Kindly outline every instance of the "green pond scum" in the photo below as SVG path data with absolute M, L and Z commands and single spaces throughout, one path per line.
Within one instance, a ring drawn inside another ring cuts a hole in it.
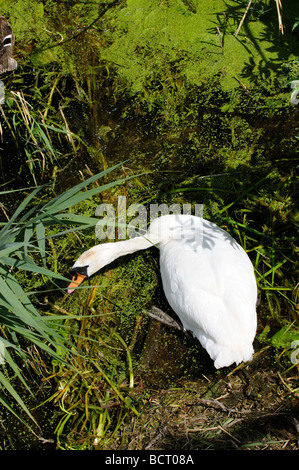
M 12 73 L 0 75 L 5 87 L 5 102 L 0 107 L 0 291 L 0 340 L 5 352 L 5 363 L 0 365 L 0 449 L 123 450 L 298 449 L 298 327 L 297 244 L 298 211 L 296 198 L 299 107 L 291 103 L 292 81 L 299 80 L 299 3 L 292 0 L 277 1 L 209 0 L 100 0 L 83 2 L 42 0 L 0 0 L 0 13 L 10 21 L 17 41 L 13 51 L 19 67 Z M 121 258 L 81 285 L 72 295 L 66 295 L 70 267 L 84 250 L 99 242 L 95 235 L 96 209 L 102 202 L 116 208 L 119 196 L 125 197 L 127 205 L 176 204 L 203 205 L 203 216 L 224 228 L 244 247 L 253 262 L 259 291 L 258 322 L 254 361 L 216 372 L 204 350 L 192 338 L 151 318 L 148 313 L 153 306 L 172 313 L 165 299 L 160 279 L 158 250 L 150 250 Z
M 178 76 L 193 85 L 201 86 L 203 81 L 218 76 L 224 90 L 231 90 L 239 86 L 248 87 L 256 81 L 261 82 L 275 80 L 283 64 L 295 58 L 299 40 L 287 29 L 282 39 L 276 24 L 275 2 L 263 2 L 259 5 L 255 5 L 236 38 L 235 34 L 240 20 L 240 15 L 244 10 L 244 2 L 215 0 L 211 2 L 203 0 L 188 2 L 178 0 L 162 2 L 147 2 L 143 0 L 126 1 L 126 8 L 120 8 L 114 19 L 114 29 L 110 44 L 105 48 L 102 56 L 109 63 L 115 63 L 121 76 L 131 82 L 131 93 L 144 93 L 144 89 L 162 88 L 162 100 L 164 89 L 167 95 L 173 86 L 173 94 L 184 92 L 177 82 Z M 285 23 L 291 22 L 299 13 L 299 6 L 290 1 L 285 1 L 283 9 Z M 151 101 L 151 90 L 144 98 Z M 179 98 L 173 96 L 174 101 Z

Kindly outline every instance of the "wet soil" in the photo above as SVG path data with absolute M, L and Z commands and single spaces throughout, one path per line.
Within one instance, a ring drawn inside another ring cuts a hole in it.
M 127 437 L 126 449 L 165 450 L 209 450 L 225 449 L 234 450 L 238 449 L 259 450 L 299 450 L 299 428 L 298 381 L 297 370 L 292 377 L 285 378 L 274 368 L 265 356 L 269 351 L 258 353 L 253 362 L 230 372 L 198 377 L 196 381 L 184 381 L 169 389 L 152 390 L 141 416 L 133 420 L 131 427 L 124 430 Z

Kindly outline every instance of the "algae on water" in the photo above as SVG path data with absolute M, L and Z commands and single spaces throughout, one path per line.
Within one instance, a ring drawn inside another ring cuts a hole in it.
M 180 74 L 194 85 L 201 85 L 204 79 L 220 74 L 223 88 L 227 90 L 235 88 L 241 79 L 247 87 L 257 76 L 261 80 L 267 80 L 273 71 L 277 71 L 283 62 L 293 59 L 298 41 L 290 28 L 285 28 L 285 34 L 282 38 L 275 22 L 276 17 L 275 2 L 266 10 L 258 12 L 253 19 L 249 14 L 237 38 L 234 34 L 244 11 L 245 3 L 232 1 L 214 0 L 210 2 L 203 0 L 195 0 L 191 2 L 176 0 L 169 2 L 150 2 L 143 0 L 128 0 L 123 8 L 119 9 L 117 15 L 113 12 L 113 33 L 109 33 L 109 44 L 102 52 L 102 57 L 111 64 L 115 64 L 120 75 L 130 82 L 133 94 L 142 91 L 145 86 L 154 86 L 154 80 L 171 81 L 173 76 Z M 299 13 L 299 3 L 296 7 L 291 1 L 285 1 L 283 9 L 283 17 L 286 24 L 292 25 L 293 20 Z M 163 70 L 166 76 L 158 77 Z
M 228 91 L 241 86 L 246 87 L 277 79 L 284 63 L 292 61 L 299 53 L 298 32 L 292 27 L 299 16 L 299 2 L 288 0 L 283 1 L 284 36 L 279 30 L 275 0 L 253 2 L 239 33 L 235 34 L 246 7 L 246 1 L 228 0 L 181 0 L 159 1 L 138 0 L 89 2 L 82 4 L 67 1 L 57 4 L 50 0 L 26 2 L 7 0 L 0 0 L 1 14 L 7 15 L 14 26 L 17 41 L 16 48 L 21 44 L 27 47 L 22 47 L 20 64 L 26 62 L 37 67 L 57 63 L 64 74 L 89 76 L 91 65 L 96 65 L 99 77 L 104 69 L 108 72 L 115 70 L 119 79 L 115 85 L 117 91 L 126 91 L 132 96 L 139 94 L 150 108 L 152 102 L 159 100 L 168 101 L 170 105 L 177 103 L 178 95 L 186 96 L 188 92 L 185 85 L 200 86 L 208 79 L 216 76 L 224 90 Z

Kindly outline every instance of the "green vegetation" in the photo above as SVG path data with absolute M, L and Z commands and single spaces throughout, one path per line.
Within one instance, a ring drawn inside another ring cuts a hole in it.
M 258 420 L 286 407 L 284 419 L 290 423 L 298 392 L 296 381 L 299 366 L 291 361 L 293 342 L 299 339 L 298 328 L 296 174 L 298 162 L 298 108 L 290 103 L 290 81 L 299 79 L 298 38 L 299 5 L 286 0 L 278 14 L 276 1 L 252 2 L 242 21 L 248 2 L 229 0 L 120 1 L 72 2 L 0 0 L 0 13 L 10 19 L 16 38 L 15 55 L 20 67 L 13 73 L 0 77 L 5 84 L 6 102 L 1 108 L 0 183 L 2 224 L 0 234 L 0 335 L 5 347 L 5 364 L 0 366 L 0 409 L 3 437 L 0 449 L 39 448 L 48 436 L 59 449 L 139 449 L 181 445 L 184 433 L 186 448 L 226 448 L 219 434 L 229 432 L 236 448 L 294 448 L 296 440 L 290 430 L 287 444 L 273 424 L 257 436 L 252 434 Z M 259 289 L 257 352 L 252 364 L 216 373 L 201 349 L 189 339 L 150 320 L 146 313 L 152 304 L 168 310 L 160 284 L 157 253 L 153 249 L 116 262 L 104 272 L 89 280 L 71 296 L 65 295 L 69 268 L 79 254 L 95 242 L 96 206 L 103 202 L 116 205 L 120 194 L 131 204 L 203 204 L 204 215 L 230 232 L 248 252 L 254 265 Z M 199 438 L 192 415 L 183 414 L 189 405 L 195 413 L 204 415 Z M 232 421 L 221 415 L 226 407 L 236 414 L 240 408 L 248 413 Z M 228 395 L 223 409 L 214 398 Z M 205 413 L 213 406 L 212 423 Z M 284 25 L 283 35 L 279 26 L 280 14 Z M 167 428 L 172 438 L 164 438 Z M 51 430 L 43 424 L 50 421 Z
M 97 224 L 98 220 L 70 213 L 71 207 L 88 197 L 92 197 L 102 191 L 106 190 L 118 183 L 110 183 L 84 192 L 80 191 L 94 181 L 99 179 L 107 174 L 106 170 L 60 195 L 42 206 L 36 203 L 28 210 L 38 192 L 42 188 L 36 188 L 20 205 L 8 222 L 4 223 L 0 233 L 0 244 L 1 262 L 0 273 L 1 297 L 0 301 L 1 309 L 1 342 L 4 346 L 4 364 L 9 366 L 6 374 L 0 373 L 0 384 L 7 391 L 35 422 L 33 417 L 21 397 L 8 381 L 9 374 L 8 370 L 11 369 L 30 393 L 32 393 L 22 374 L 17 362 L 8 352 L 9 347 L 26 363 L 27 357 L 26 353 L 22 347 L 22 342 L 31 344 L 32 349 L 36 346 L 60 362 L 68 361 L 67 356 L 77 353 L 70 343 L 66 340 L 65 335 L 59 333 L 55 324 L 62 317 L 53 315 L 48 319 L 40 314 L 30 299 L 34 292 L 25 292 L 22 288 L 17 276 L 12 275 L 14 271 L 18 272 L 22 270 L 40 275 L 41 279 L 50 277 L 67 283 L 67 278 L 61 275 L 55 270 L 49 270 L 47 266 L 47 255 L 46 242 L 51 244 L 51 236 L 62 236 L 74 230 L 66 227 L 79 223 L 81 229 Z M 56 231 L 54 235 L 46 235 L 47 227 L 54 226 L 63 226 L 63 231 Z M 2 394 L 0 401 L 5 406 L 14 414 L 15 412 Z

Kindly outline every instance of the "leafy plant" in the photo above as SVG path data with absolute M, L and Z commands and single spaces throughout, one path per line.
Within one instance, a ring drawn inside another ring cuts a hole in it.
M 26 100 L 23 92 L 20 91 L 16 92 L 12 91 L 7 96 L 8 110 L 2 109 L 3 126 L 1 134 L 5 135 L 6 141 L 10 141 L 11 145 L 7 147 L 7 152 L 12 153 L 15 145 L 17 146 L 17 153 L 23 155 L 23 165 L 27 167 L 34 183 L 36 186 L 41 182 L 48 178 L 49 172 L 59 165 L 59 156 L 61 159 L 61 152 L 58 145 L 59 138 L 64 137 L 63 145 L 67 144 L 75 155 L 76 147 L 75 142 L 81 142 L 80 138 L 69 130 L 66 120 L 62 123 L 52 119 L 46 119 L 47 107 L 42 114 L 40 109 L 36 111 L 32 105 Z M 10 156 L 14 162 L 16 155 Z M 63 113 L 61 109 L 62 118 L 64 118 Z
M 41 315 L 30 299 L 32 292 L 26 292 L 21 286 L 16 273 L 22 270 L 40 275 L 47 279 L 51 278 L 54 282 L 59 281 L 68 282 L 66 278 L 47 267 L 46 256 L 48 235 L 47 229 L 54 226 L 64 228 L 54 235 L 65 235 L 70 232 L 85 229 L 94 225 L 100 221 L 95 218 L 83 216 L 69 212 L 71 207 L 97 194 L 125 181 L 126 178 L 83 191 L 87 186 L 104 177 L 120 165 L 117 165 L 96 175 L 68 190 L 43 205 L 34 203 L 38 194 L 44 187 L 35 188 L 20 205 L 8 222 L 2 224 L 0 235 L 0 319 L 1 330 L 0 343 L 4 348 L 4 369 L 0 373 L 0 401 L 14 416 L 19 416 L 14 408 L 13 401 L 37 424 L 23 400 L 17 391 L 10 383 L 10 377 L 13 373 L 22 383 L 31 394 L 30 389 L 23 376 L 22 367 L 18 364 L 17 355 L 22 364 L 26 361 L 27 355 L 22 344 L 32 344 L 60 363 L 67 363 L 70 353 L 74 354 L 74 348 L 56 327 L 55 322 L 61 320 L 61 316 L 53 315 L 49 318 Z
M 293 25 L 292 31 L 294 31 L 297 27 L 299 24 L 299 18 L 297 18 L 296 17 L 295 22 Z

